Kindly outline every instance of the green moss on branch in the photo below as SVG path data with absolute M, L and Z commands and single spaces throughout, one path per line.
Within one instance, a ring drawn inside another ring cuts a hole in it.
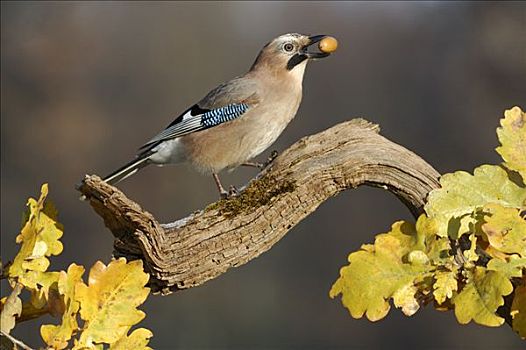
M 217 202 L 210 205 L 206 208 L 206 211 L 213 210 L 217 210 L 222 215 L 228 218 L 233 217 L 241 213 L 245 213 L 252 209 L 268 204 L 273 199 L 281 194 L 294 191 L 296 186 L 293 180 L 278 180 L 271 176 L 265 176 L 257 180 L 252 181 L 240 194 L 226 199 L 222 199 Z

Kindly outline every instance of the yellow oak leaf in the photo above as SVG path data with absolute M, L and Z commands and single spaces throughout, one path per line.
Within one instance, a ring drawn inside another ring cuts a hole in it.
M 504 319 L 496 315 L 496 311 L 498 307 L 504 304 L 503 296 L 510 294 L 513 290 L 511 282 L 501 273 L 494 271 L 487 271 L 485 268 L 477 266 L 473 271 L 468 271 L 468 279 L 467 283 L 464 287 L 452 300 L 455 310 L 456 317 L 459 323 L 466 324 L 472 320 L 477 323 L 482 325 L 495 327 L 503 324 Z
M 487 265 L 487 269 L 493 271 L 497 271 L 503 274 L 509 279 L 516 277 L 523 277 L 523 272 L 526 268 L 526 258 L 521 258 L 516 255 L 513 255 L 504 260 L 496 258 L 491 259 Z
M 526 258 L 526 220 L 520 216 L 518 209 L 512 208 L 507 208 L 495 203 L 491 203 L 484 206 L 482 210 L 485 214 L 484 219 L 485 223 L 481 226 L 483 231 L 486 235 L 489 242 L 493 247 L 505 253 L 516 253 Z
M 0 331 L 8 335 L 14 327 L 16 323 L 16 317 L 20 315 L 22 311 L 22 302 L 19 296 L 23 288 L 23 287 L 20 283 L 16 283 L 11 293 L 5 300 L 2 304 L 2 310 L 0 314 Z
M 503 157 L 506 167 L 507 167 L 520 173 L 523 179 L 526 181 L 526 114 L 518 107 L 516 106 L 511 109 L 504 112 L 504 118 L 500 120 L 501 127 L 497 129 L 497 135 L 502 145 L 495 150 Z
M 29 270 L 19 277 L 19 282 L 23 284 L 25 288 L 29 289 L 31 292 L 31 302 L 35 308 L 42 308 L 46 304 L 50 294 L 53 290 L 57 290 L 58 286 L 57 285 L 60 274 L 59 272 L 49 272 L 33 271 Z
M 40 328 L 41 335 L 46 344 L 55 349 L 61 350 L 67 347 L 73 333 L 78 330 L 77 317 L 77 313 L 79 309 L 79 302 L 75 299 L 75 295 L 77 284 L 82 283 L 82 276 L 84 272 L 84 267 L 72 263 L 68 268 L 67 272 L 61 271 L 58 281 L 58 290 L 61 296 L 62 295 L 65 308 L 62 315 L 62 323 L 59 325 L 42 325 L 41 330 Z
M 413 284 L 414 283 L 410 283 L 396 290 L 393 294 L 392 299 L 393 297 L 393 302 L 396 307 L 401 308 L 402 312 L 407 316 L 410 316 L 416 313 L 420 307 L 418 302 L 415 297 L 417 289 Z
M 151 350 L 151 348 L 147 346 L 149 339 L 153 336 L 152 332 L 144 328 L 140 328 L 133 331 L 129 336 L 125 335 L 110 346 L 109 350 L 127 350 L 131 349 L 138 350 Z
M 27 302 L 23 309 L 20 319 L 30 319 L 46 313 L 54 315 L 61 314 L 61 301 L 58 295 L 57 283 L 59 272 L 46 272 L 50 263 L 47 257 L 60 254 L 63 248 L 59 240 L 63 233 L 63 226 L 57 222 L 57 212 L 53 204 L 47 199 L 48 193 L 48 187 L 45 183 L 41 189 L 41 196 L 37 201 L 31 197 L 28 201 L 22 229 L 20 233 L 16 238 L 16 242 L 21 244 L 20 250 L 7 270 L 7 277 L 11 280 L 15 279 L 31 292 L 30 306 Z
M 526 339 L 526 278 L 523 278 L 523 285 L 516 287 L 514 297 L 511 307 L 512 325 L 513 329 L 517 332 L 522 339 Z
M 7 274 L 9 278 L 16 278 L 23 277 L 27 271 L 37 271 L 44 272 L 49 265 L 48 256 L 61 254 L 63 248 L 62 244 L 59 240 L 63 233 L 63 226 L 57 222 L 57 212 L 53 204 L 46 200 L 48 193 L 48 187 L 45 183 L 41 189 L 41 197 L 37 200 L 30 198 L 27 203 L 28 209 L 21 232 L 16 238 L 16 243 L 21 243 L 21 247 L 13 262 L 9 267 Z
M 144 287 L 150 276 L 143 272 L 142 261 L 138 260 L 126 263 L 126 259 L 122 258 L 113 261 L 106 266 L 100 261 L 96 262 L 89 271 L 89 286 L 81 282 L 76 284 L 75 298 L 80 304 L 80 316 L 85 322 L 79 341 L 75 345 L 74 349 L 80 349 L 84 347 L 91 347 L 97 343 L 114 343 L 128 332 L 130 328 L 144 318 L 145 314 L 136 307 L 143 303 L 149 293 L 149 288 Z
M 414 225 L 404 222 L 396 222 L 389 233 L 381 234 L 376 237 L 374 246 L 368 245 L 366 250 L 360 250 L 349 255 L 349 265 L 344 267 L 340 270 L 340 277 L 334 284 L 329 292 L 331 299 L 342 293 L 342 302 L 354 318 L 360 318 L 365 314 L 369 320 L 376 321 L 385 317 L 390 308 L 388 301 L 397 292 L 397 303 L 409 313 L 417 308 L 408 296 L 413 292 L 409 286 L 414 283 L 415 279 L 420 278 L 429 270 L 429 266 L 424 264 L 416 264 L 406 263 L 402 260 L 414 247 L 417 242 Z
M 451 299 L 453 295 L 453 292 L 457 291 L 458 286 L 457 279 L 457 269 L 452 271 L 439 271 L 434 274 L 435 279 L 434 288 L 433 294 L 438 304 L 442 304 L 446 299 Z
M 437 238 L 438 228 L 438 224 L 437 219 L 431 218 L 424 214 L 419 216 L 415 225 L 416 231 L 417 241 L 415 245 L 415 249 L 423 250 L 431 244 Z
M 449 238 L 436 235 L 436 231 L 427 233 L 425 244 L 425 252 L 432 264 L 436 264 L 441 265 L 447 264 L 447 261 L 453 262 L 453 257 L 451 254 L 451 242 Z
M 440 180 L 441 188 L 431 191 L 424 209 L 429 216 L 437 221 L 437 234 L 442 237 L 450 237 L 455 239 L 465 232 L 465 227 L 475 223 L 476 219 L 472 216 L 473 212 L 489 203 L 496 203 L 506 207 L 522 208 L 526 203 L 526 189 L 510 180 L 506 171 L 499 166 L 483 165 L 474 170 L 473 175 L 463 171 L 443 175 Z

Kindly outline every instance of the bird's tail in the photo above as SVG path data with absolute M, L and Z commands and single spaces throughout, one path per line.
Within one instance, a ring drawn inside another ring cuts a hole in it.
M 139 170 L 144 167 L 148 165 L 149 156 L 143 156 L 132 161 L 123 166 L 104 178 L 103 181 L 107 182 L 108 184 L 113 185 L 121 181 L 134 174 Z

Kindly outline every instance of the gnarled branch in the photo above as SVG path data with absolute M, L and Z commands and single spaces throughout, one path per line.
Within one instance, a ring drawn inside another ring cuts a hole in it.
M 439 173 L 417 155 L 379 135 L 379 127 L 362 119 L 354 119 L 337 125 L 320 133 L 303 138 L 286 150 L 253 180 L 248 185 L 238 197 L 218 201 L 199 212 L 169 224 L 161 224 L 151 215 L 117 189 L 105 183 L 98 176 L 87 176 L 79 189 L 89 200 L 92 206 L 115 236 L 114 254 L 132 259 L 143 259 L 147 271 L 151 274 L 150 285 L 153 291 L 167 294 L 175 290 L 197 286 L 224 273 L 227 269 L 244 264 L 268 250 L 284 236 L 288 231 L 330 197 L 350 188 L 366 185 L 384 188 L 398 197 L 416 217 L 422 211 L 428 191 L 439 187 Z

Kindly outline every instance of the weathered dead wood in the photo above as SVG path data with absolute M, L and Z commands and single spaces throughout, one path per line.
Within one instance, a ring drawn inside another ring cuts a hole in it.
M 117 189 L 103 182 L 96 176 L 87 176 L 79 189 L 89 200 L 92 206 L 115 236 L 114 254 L 132 259 L 142 259 L 151 277 L 150 284 L 154 292 L 167 294 L 175 290 L 197 286 L 224 273 L 227 269 L 244 264 L 268 250 L 299 222 L 326 200 L 344 190 L 362 185 L 381 187 L 396 195 L 416 216 L 421 213 L 428 191 L 439 187 L 439 173 L 417 155 L 379 135 L 379 127 L 362 119 L 354 119 L 337 125 L 323 132 L 301 139 L 285 151 L 246 188 L 238 197 L 219 201 L 199 212 L 169 224 L 161 224 L 151 215 Z

